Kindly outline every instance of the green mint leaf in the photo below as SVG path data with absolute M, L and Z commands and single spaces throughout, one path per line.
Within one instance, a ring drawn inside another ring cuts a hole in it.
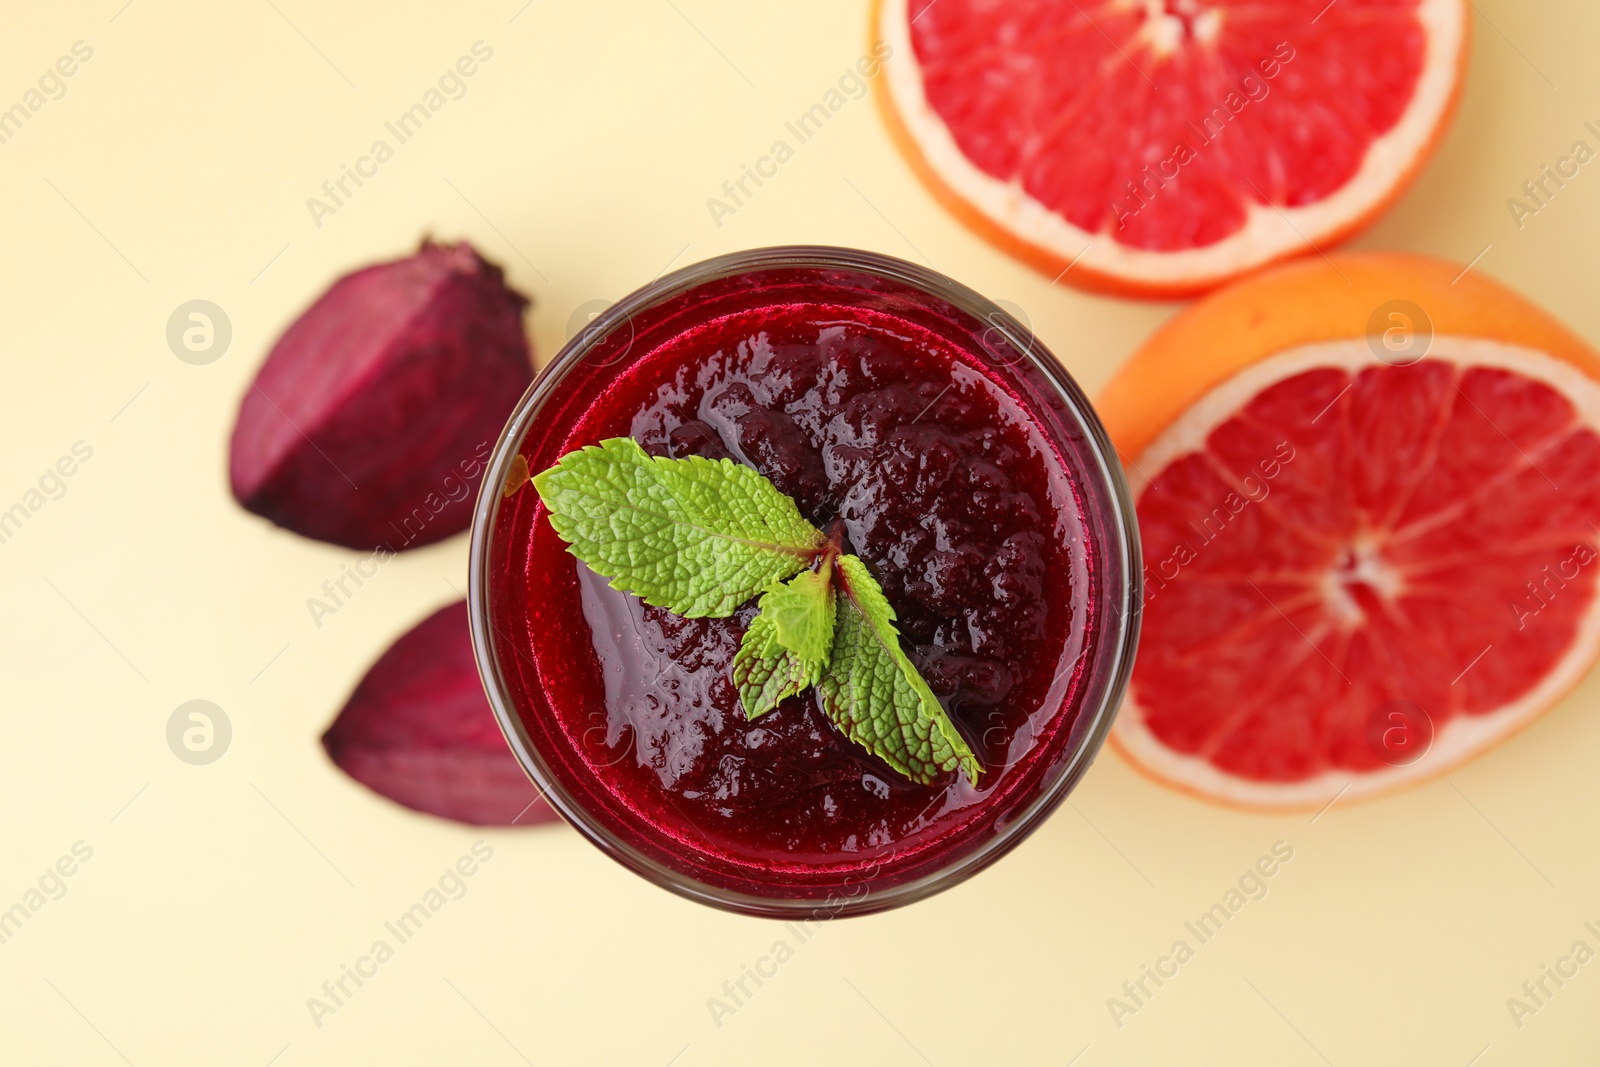
M 785 583 L 772 587 L 760 600 L 761 613 L 773 620 L 776 643 L 813 666 L 818 677 L 832 652 L 836 623 L 835 593 L 832 582 L 832 563 L 829 559 L 817 570 L 803 572 Z
M 732 676 L 748 719 L 752 720 L 775 708 L 779 702 L 817 683 L 826 667 L 833 645 L 836 614 L 831 560 L 816 571 L 804 571 L 786 583 L 773 585 L 759 600 L 760 612 L 744 635 L 733 663 Z
M 845 555 L 837 561 L 845 589 L 837 599 L 837 626 L 831 660 L 818 685 L 823 712 L 851 739 L 918 784 L 932 784 L 940 774 L 960 768 L 975 785 L 981 769 L 975 756 L 901 647 L 894 612 L 882 590 L 859 557 Z
M 690 618 L 727 616 L 753 596 L 807 568 L 826 543 L 822 534 L 801 516 L 794 502 L 757 471 L 731 461 L 694 457 L 678 460 L 652 457 L 630 438 L 614 438 L 570 453 L 532 480 L 556 531 L 568 543 L 570 552 L 619 590 L 637 595 L 648 603 Z
M 774 621 L 764 613 L 755 618 L 746 632 L 733 662 L 732 677 L 748 719 L 753 720 L 772 710 L 785 698 L 798 694 L 816 682 L 816 678 L 798 655 L 781 647 L 777 642 Z

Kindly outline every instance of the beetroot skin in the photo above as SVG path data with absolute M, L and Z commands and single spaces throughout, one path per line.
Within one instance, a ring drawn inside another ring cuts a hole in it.
M 337 767 L 376 792 L 412 809 L 475 825 L 523 825 L 555 821 L 559 818 L 542 799 L 512 754 L 497 725 L 478 676 L 471 644 L 467 603 L 463 600 L 437 611 L 396 641 L 369 670 L 321 741 Z
M 474 494 L 499 433 L 532 378 L 532 361 L 521 318 L 529 300 L 505 285 L 500 268 L 484 261 L 469 244 L 425 244 L 411 257 L 362 269 L 342 278 L 283 333 L 244 398 L 231 440 L 230 475 L 233 494 L 243 507 L 301 535 L 353 548 L 400 550 L 440 540 L 468 528 Z

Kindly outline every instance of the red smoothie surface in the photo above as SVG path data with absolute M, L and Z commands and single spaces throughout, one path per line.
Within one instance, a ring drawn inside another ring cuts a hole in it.
M 872 879 L 908 881 L 978 847 L 1027 807 L 1071 753 L 1084 678 L 1102 629 L 1092 581 L 1098 550 L 1085 517 L 1084 475 L 1039 371 L 1008 349 L 1000 360 L 952 309 L 835 287 L 814 272 L 774 273 L 753 284 L 729 280 L 634 315 L 561 382 L 523 442 L 522 453 L 535 473 L 574 449 L 616 436 L 631 436 L 653 455 L 729 457 L 765 473 L 820 530 L 843 524 L 844 549 L 863 558 L 898 614 L 904 647 L 984 766 L 976 787 L 955 771 L 930 786 L 914 784 L 841 735 L 808 690 L 755 722 L 747 721 L 731 679 L 732 661 L 756 604 L 723 619 L 685 619 L 614 589 L 569 554 L 530 486 L 501 503 L 493 562 L 502 591 L 490 606 L 501 659 L 525 730 L 562 792 L 639 855 L 701 881 L 766 896 L 813 896 L 819 888 Z

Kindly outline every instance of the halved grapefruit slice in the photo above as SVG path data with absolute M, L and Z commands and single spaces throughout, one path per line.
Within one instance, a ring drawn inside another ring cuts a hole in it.
M 1197 293 L 1272 261 L 1329 246 L 1365 227 L 1397 198 L 1431 153 L 1454 110 L 1464 72 L 1470 25 L 1466 0 L 875 0 L 874 32 L 892 48 L 878 95 L 890 128 L 914 168 L 942 201 L 983 236 L 1047 273 L 1088 289 L 1157 298 Z
M 1128 469 L 1140 522 L 1146 589 L 1140 654 L 1112 739 L 1116 748 L 1147 774 L 1210 799 L 1247 807 L 1311 807 L 1383 792 L 1445 771 L 1500 741 L 1550 707 L 1588 671 L 1600 646 L 1600 356 L 1543 312 L 1497 284 L 1448 264 L 1408 256 L 1371 254 L 1298 262 L 1223 290 L 1174 319 L 1112 380 L 1099 407 Z

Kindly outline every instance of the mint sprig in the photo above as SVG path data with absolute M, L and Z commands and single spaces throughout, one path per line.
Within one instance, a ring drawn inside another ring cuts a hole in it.
M 788 582 L 774 585 L 763 595 L 758 605 L 760 612 L 745 633 L 733 665 L 733 678 L 748 718 L 752 720 L 775 708 L 780 701 L 816 684 L 829 664 L 836 622 L 835 591 L 832 584 L 832 557 L 825 554 L 817 570 L 804 571 Z
M 572 452 L 532 480 L 554 527 L 573 555 L 620 590 L 685 617 L 726 617 L 759 593 L 759 613 L 747 629 L 733 663 L 732 677 L 749 720 L 765 715 L 785 699 L 816 686 L 822 712 L 846 736 L 913 781 L 927 785 L 958 768 L 975 785 L 981 770 L 978 760 L 902 648 L 893 608 L 865 565 L 804 519 L 793 501 L 758 472 L 729 460 L 652 458 L 631 438 L 615 438 Z
M 959 767 L 975 785 L 980 769 L 977 759 L 901 646 L 894 612 L 881 587 L 858 557 L 844 554 L 837 563 L 845 587 L 838 599 L 836 635 L 829 665 L 818 685 L 824 713 L 853 741 L 871 751 L 908 778 L 925 783 Z
M 569 551 L 620 590 L 641 596 L 646 602 L 690 618 L 727 616 L 756 594 L 808 567 L 827 544 L 824 535 L 801 516 L 794 502 L 758 472 L 730 461 L 692 457 L 681 461 L 649 456 L 632 438 L 615 438 L 567 454 L 554 466 L 532 479 L 557 533 L 569 543 Z
M 784 699 L 797 695 L 816 683 L 822 672 L 777 642 L 775 625 L 770 616 L 763 613 L 755 618 L 747 629 L 732 666 L 732 677 L 748 719 L 753 720 L 776 708 Z

